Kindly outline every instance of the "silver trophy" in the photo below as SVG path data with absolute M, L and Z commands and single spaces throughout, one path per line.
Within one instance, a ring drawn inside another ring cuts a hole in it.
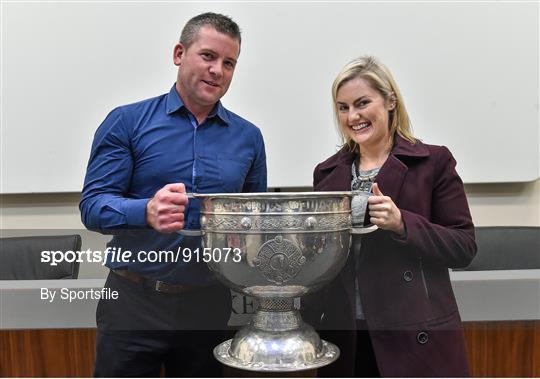
M 334 345 L 321 339 L 311 326 L 302 321 L 300 314 L 294 307 L 294 299 L 320 289 L 336 277 L 346 262 L 351 241 L 351 233 L 369 233 L 377 228 L 352 228 L 351 201 L 356 196 L 355 204 L 359 201 L 367 204 L 368 193 L 338 192 L 217 194 L 193 195 L 202 199 L 201 210 L 201 229 L 203 245 L 213 255 L 208 266 L 226 286 L 237 292 L 256 298 L 260 306 L 249 324 L 241 328 L 232 340 L 224 341 L 213 350 L 216 359 L 226 365 L 245 370 L 279 372 L 314 369 L 331 363 L 339 357 L 339 349 Z

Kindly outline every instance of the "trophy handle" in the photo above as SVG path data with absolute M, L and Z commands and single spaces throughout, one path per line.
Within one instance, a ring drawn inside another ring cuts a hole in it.
M 177 233 L 184 236 L 195 237 L 199 237 L 203 235 L 203 231 L 202 230 L 192 229 L 184 229 L 177 231 Z
M 198 229 L 183 229 L 178 231 L 177 232 L 177 233 L 183 236 L 195 237 L 199 237 L 203 235 L 203 231 Z M 196 194 L 189 192 L 184 194 L 189 198 L 187 199 L 192 199 L 194 198 Z
M 351 234 L 365 234 L 370 233 L 378 229 L 377 225 L 373 225 L 373 224 L 368 226 L 362 227 L 352 227 L 350 231 Z

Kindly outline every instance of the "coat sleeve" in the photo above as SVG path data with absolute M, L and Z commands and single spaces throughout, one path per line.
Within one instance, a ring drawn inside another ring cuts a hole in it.
M 322 179 L 321 169 L 320 168 L 320 164 L 318 164 L 315 168 L 313 174 L 313 187 L 315 191 L 316 191 L 319 184 Z
M 404 238 L 395 239 L 428 260 L 436 262 L 450 268 L 465 267 L 471 262 L 476 253 L 477 247 L 475 242 L 474 227 L 470 213 L 462 181 L 455 169 L 456 162 L 449 150 L 445 147 L 441 147 L 435 152 L 437 160 L 433 185 L 431 215 L 429 219 L 413 212 L 401 209 L 402 216 L 407 232 Z

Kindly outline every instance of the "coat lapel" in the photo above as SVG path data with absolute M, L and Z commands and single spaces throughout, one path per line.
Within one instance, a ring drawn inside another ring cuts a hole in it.
M 389 196 L 394 202 L 397 202 L 397 198 L 403 184 L 408 169 L 406 165 L 397 158 L 394 154 L 390 154 L 388 158 L 377 175 L 376 181 L 381 191 L 385 196 Z
M 382 193 L 387 196 L 388 196 L 397 204 L 399 195 L 408 170 L 407 166 L 400 158 L 407 158 L 422 159 L 429 156 L 429 150 L 422 142 L 418 141 L 414 145 L 397 134 L 395 136 L 395 144 L 390 155 L 379 171 L 376 180 Z
M 320 170 L 323 180 L 316 184 L 314 190 L 317 191 L 345 191 L 350 189 L 352 178 L 351 166 L 354 159 L 355 155 L 343 149 L 332 157 L 318 166 L 318 170 Z
M 380 189 L 384 195 L 391 197 L 396 204 L 408 170 L 407 165 L 399 158 L 405 158 L 422 159 L 430 155 L 428 148 L 420 141 L 413 145 L 398 135 L 396 135 L 394 148 L 379 172 L 376 179 Z M 350 190 L 352 178 L 351 169 L 351 165 L 356 155 L 348 151 L 344 148 L 338 153 L 318 166 L 323 179 L 315 186 L 315 191 L 337 191 Z

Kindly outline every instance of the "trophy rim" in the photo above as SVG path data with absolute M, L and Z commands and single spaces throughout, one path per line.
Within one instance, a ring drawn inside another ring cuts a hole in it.
M 240 193 L 210 193 L 206 194 L 202 193 L 193 193 L 193 197 L 205 199 L 206 198 L 213 198 L 244 199 L 289 199 L 312 198 L 321 198 L 331 196 L 344 196 L 351 197 L 362 192 L 354 191 L 320 191 L 316 192 L 262 192 Z

